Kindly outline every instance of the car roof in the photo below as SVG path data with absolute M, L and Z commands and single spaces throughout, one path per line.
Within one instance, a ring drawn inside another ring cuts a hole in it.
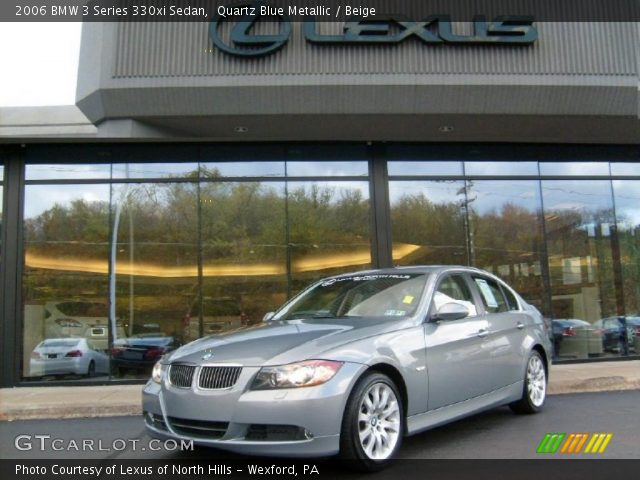
M 466 271 L 480 273 L 493 276 L 493 274 L 474 267 L 459 265 L 421 265 L 419 266 L 400 266 L 387 268 L 358 271 L 345 273 L 337 276 L 338 277 L 369 274 L 388 274 L 411 273 L 423 274 L 432 273 L 438 273 L 451 270 L 464 270 Z

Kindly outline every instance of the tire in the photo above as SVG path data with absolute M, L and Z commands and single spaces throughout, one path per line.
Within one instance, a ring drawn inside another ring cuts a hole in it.
M 510 404 L 510 408 L 517 414 L 532 414 L 540 412 L 543 409 L 546 398 L 547 382 L 547 373 L 544 360 L 538 351 L 534 350 L 529 354 L 526 366 L 523 389 L 522 398 L 519 400 Z
M 90 378 L 94 377 L 96 373 L 95 368 L 95 363 L 92 359 L 89 364 L 86 376 L 89 378 Z
M 405 422 L 402 398 L 397 387 L 389 377 L 381 373 L 372 372 L 366 374 L 358 380 L 351 393 L 347 402 L 343 419 L 340 438 L 340 457 L 348 468 L 360 471 L 378 471 L 388 466 L 392 461 L 400 447 L 405 429 Z

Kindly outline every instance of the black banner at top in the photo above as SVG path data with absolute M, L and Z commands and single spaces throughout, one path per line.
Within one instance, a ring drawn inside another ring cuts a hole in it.
M 203 22 L 218 17 L 262 16 L 285 17 L 292 21 L 303 21 L 312 19 L 316 21 L 342 22 L 355 18 L 404 18 L 410 21 L 421 21 L 435 15 L 449 17 L 451 21 L 470 21 L 478 15 L 494 18 L 504 16 L 529 16 L 540 22 L 640 22 L 640 0 L 88 0 L 3 0 L 0 4 L 0 22 Z

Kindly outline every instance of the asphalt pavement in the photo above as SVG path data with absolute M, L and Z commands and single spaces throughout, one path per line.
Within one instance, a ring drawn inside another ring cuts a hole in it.
M 553 455 L 560 458 L 640 459 L 640 390 L 625 391 L 558 395 L 548 397 L 545 411 L 536 415 L 515 415 L 506 407 L 493 410 L 405 439 L 399 456 L 405 459 L 518 459 L 550 458 L 549 454 L 545 455 L 537 454 L 536 449 L 547 432 L 613 433 L 612 439 L 603 454 Z M 162 445 L 150 445 L 143 426 L 142 418 L 138 416 L 126 416 L 55 420 L 19 420 L 11 422 L 0 422 L 0 459 L 107 459 L 112 460 L 135 459 L 172 459 L 183 460 L 206 458 L 211 461 L 230 459 L 241 460 L 249 458 L 201 447 L 186 452 L 161 450 L 152 451 Z M 93 450 L 82 451 L 82 440 L 93 442 Z M 15 446 L 17 436 L 23 436 L 17 441 L 21 448 L 32 447 L 24 451 Z M 51 442 L 56 439 L 60 440 L 54 445 L 63 450 L 54 450 Z M 44 442 L 45 450 L 40 450 L 40 442 Z M 51 436 L 41 440 L 36 435 Z

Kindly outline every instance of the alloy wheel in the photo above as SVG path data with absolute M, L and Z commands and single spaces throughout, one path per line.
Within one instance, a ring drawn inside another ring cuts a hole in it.
M 387 384 L 381 382 L 371 385 L 363 396 L 359 409 L 358 422 L 358 430 L 361 447 L 369 458 L 375 460 L 384 460 L 390 457 L 396 447 L 400 434 L 400 407 L 396 396 L 392 388 Z
M 527 368 L 527 388 L 530 401 L 535 407 L 539 407 L 544 403 L 546 392 L 546 371 L 541 359 L 538 355 L 532 355 L 529 360 Z

